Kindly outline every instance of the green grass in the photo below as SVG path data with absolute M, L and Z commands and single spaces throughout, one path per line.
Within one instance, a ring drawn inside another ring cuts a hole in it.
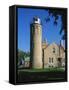
M 61 68 L 48 68 L 44 69 L 22 69 L 18 71 L 30 72 L 63 72 L 65 71 Z

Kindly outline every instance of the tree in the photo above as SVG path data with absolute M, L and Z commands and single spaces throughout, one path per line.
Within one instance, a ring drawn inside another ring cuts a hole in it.
M 30 57 L 30 52 L 25 52 L 21 50 L 18 50 L 18 59 L 22 58 L 23 60 L 27 57 Z
M 67 15 L 66 17 L 67 13 L 67 10 L 66 9 L 58 8 L 59 9 L 53 8 L 48 8 L 50 9 L 45 9 L 49 11 L 49 14 L 48 18 L 46 18 L 46 22 L 50 21 L 50 18 L 49 17 L 52 13 L 52 17 L 53 15 L 55 17 L 54 24 L 57 25 L 58 15 L 61 15 L 62 24 L 60 32 L 60 34 L 61 34 L 63 30 L 65 34 L 67 31 L 67 26 L 66 28 L 67 22 Z

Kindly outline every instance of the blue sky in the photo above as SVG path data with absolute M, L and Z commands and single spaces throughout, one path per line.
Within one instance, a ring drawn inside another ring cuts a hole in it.
M 47 24 L 45 18 L 48 17 L 49 14 L 48 11 L 47 11 L 43 9 L 34 9 L 22 8 L 18 8 L 18 49 L 28 52 L 26 51 L 30 51 L 30 25 L 32 22 L 34 16 L 38 16 L 41 20 L 42 24 L 42 40 L 47 39 L 47 40 L 49 44 L 54 42 L 58 44 L 59 44 L 60 38 L 61 40 L 61 35 L 59 34 L 61 27 L 62 23 L 61 20 L 61 16 L 59 15 L 58 21 L 56 22 L 58 22 L 57 26 L 53 24 L 55 23 L 53 23 L 54 21 L 54 16 L 53 18 L 51 14 L 50 18 L 50 22 L 47 22 Z

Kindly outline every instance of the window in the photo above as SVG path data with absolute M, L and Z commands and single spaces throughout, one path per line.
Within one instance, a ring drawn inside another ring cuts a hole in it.
M 51 67 L 50 65 L 49 67 Z
M 35 21 L 38 21 L 37 17 L 36 19 L 35 17 Z
M 53 65 L 49 65 L 49 67 L 53 68 Z
M 53 58 L 50 58 L 49 56 L 49 63 L 53 63 Z
M 55 53 L 55 48 L 53 48 L 53 53 Z
M 49 63 L 51 63 L 51 58 L 49 58 Z
M 53 57 L 52 59 L 52 64 L 53 62 Z

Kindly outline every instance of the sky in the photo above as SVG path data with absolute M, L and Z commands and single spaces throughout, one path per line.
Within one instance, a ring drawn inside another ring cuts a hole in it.
M 57 21 L 58 22 L 57 26 L 53 24 L 55 23 L 52 22 L 54 22 L 54 18 L 51 14 L 50 19 L 49 23 L 48 21 L 47 23 L 45 17 L 46 19 L 49 15 L 48 10 L 40 9 L 36 9 L 22 8 L 18 8 L 18 49 L 19 49 L 26 52 L 30 51 L 30 24 L 32 23 L 33 19 L 33 17 L 38 16 L 40 18 L 42 25 L 42 42 L 45 38 L 49 44 L 53 43 L 54 42 L 58 44 L 59 44 L 61 37 L 61 35 L 59 34 L 61 27 L 62 24 L 61 17 L 62 16 L 58 15 L 59 17 Z

